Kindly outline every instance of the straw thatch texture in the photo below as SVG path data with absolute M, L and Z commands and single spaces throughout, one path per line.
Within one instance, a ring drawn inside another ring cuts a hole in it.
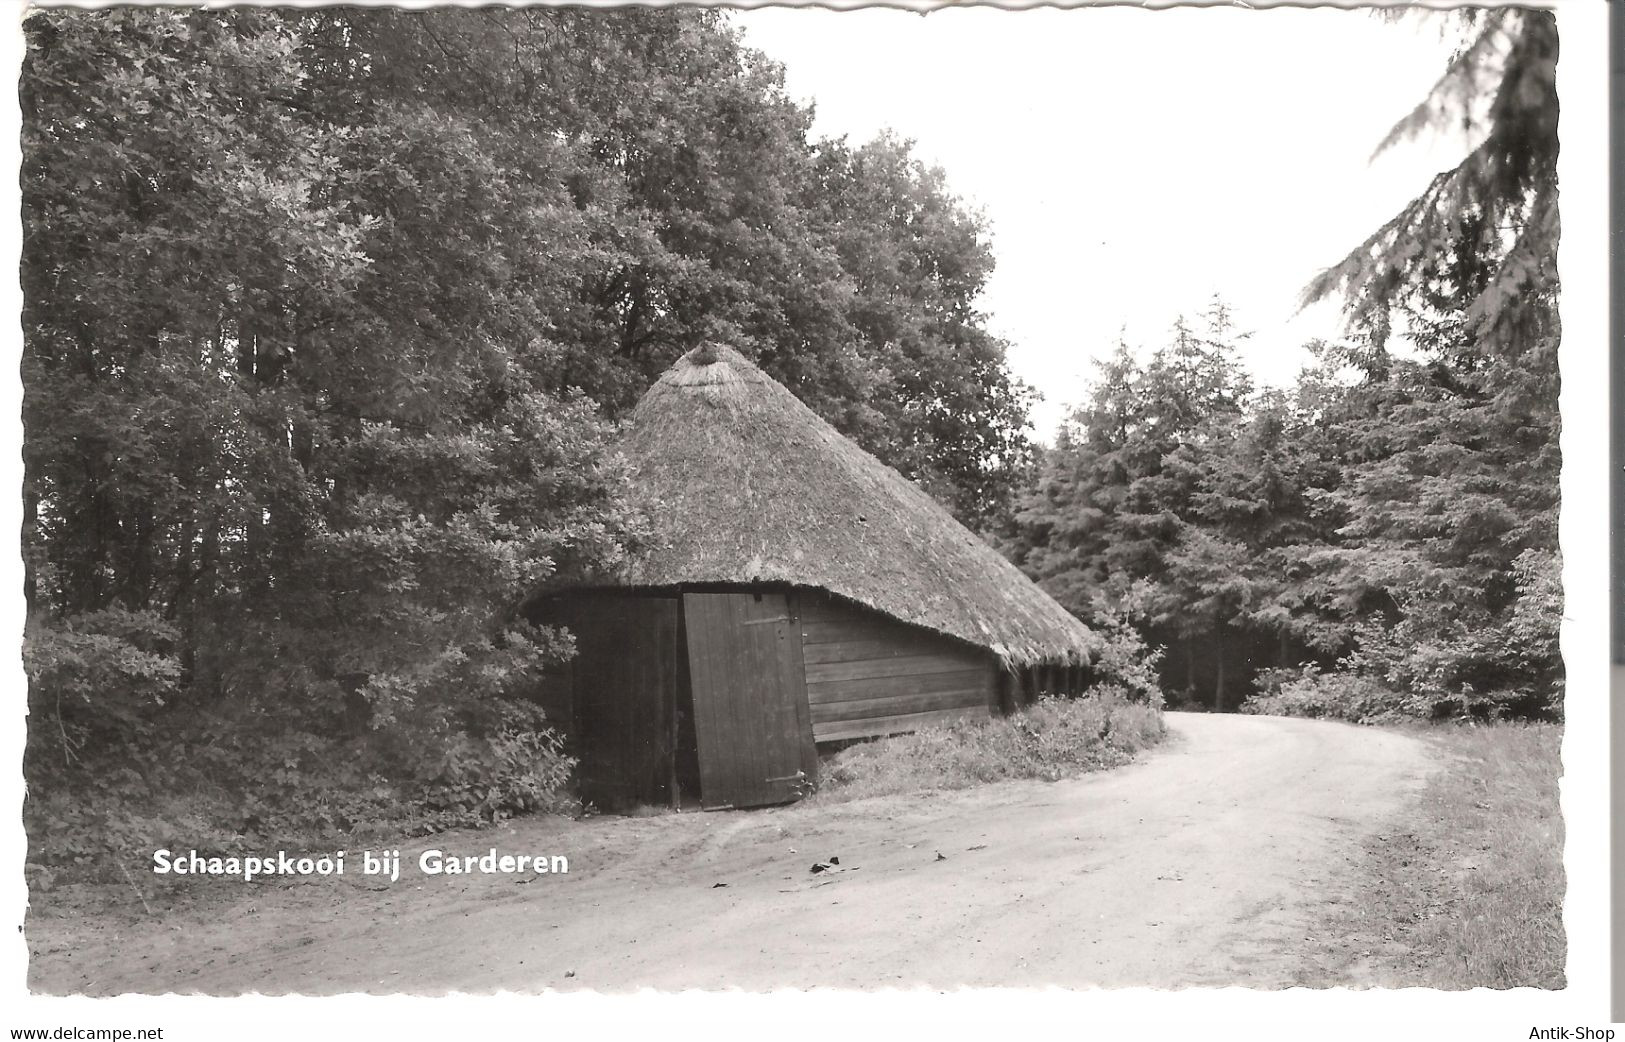
M 917 487 L 848 440 L 781 386 L 731 348 L 706 345 L 686 354 L 659 379 L 634 411 L 622 448 L 636 471 L 637 486 L 656 522 L 654 544 L 632 561 L 626 580 L 638 586 L 769 582 L 821 588 L 896 618 L 990 649 L 1013 667 L 1044 661 L 1084 664 L 1100 642 L 1086 627 Z

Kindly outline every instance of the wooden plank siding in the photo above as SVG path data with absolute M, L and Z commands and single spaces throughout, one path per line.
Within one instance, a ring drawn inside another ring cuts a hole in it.
M 800 590 L 793 601 L 800 623 L 807 696 L 815 742 L 823 742 L 894 734 L 968 718 L 985 718 L 998 712 L 997 669 L 991 653 L 841 601 L 817 591 Z
M 815 729 L 819 741 L 835 741 L 888 735 L 915 731 L 928 726 L 945 725 L 967 719 L 976 719 L 987 715 L 986 708 L 976 709 L 966 708 L 917 713 L 884 718 L 875 718 L 831 723 Z
M 825 681 L 808 682 L 808 695 L 810 704 L 839 704 L 908 695 L 955 692 L 974 692 L 980 694 L 984 706 L 987 701 L 988 676 L 985 668 L 971 668 L 952 671 L 905 675 L 856 676 Z

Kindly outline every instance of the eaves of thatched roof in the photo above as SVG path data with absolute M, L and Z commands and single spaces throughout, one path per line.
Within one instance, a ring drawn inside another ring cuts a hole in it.
M 652 386 L 634 412 L 621 446 L 635 473 L 636 487 L 654 521 L 654 537 L 631 561 L 623 581 L 631 585 L 659 587 L 718 583 L 777 583 L 819 588 L 909 623 L 987 648 L 1013 668 L 1041 662 L 1085 663 L 1100 645 L 1093 633 L 924 492 L 836 431 L 784 388 L 731 348 L 705 345 L 683 356 Z

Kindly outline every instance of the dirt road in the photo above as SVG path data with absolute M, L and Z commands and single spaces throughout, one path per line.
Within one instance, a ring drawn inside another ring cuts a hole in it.
M 48 905 L 28 923 L 31 987 L 49 992 L 380 993 L 562 989 L 839 987 L 993 985 L 1278 987 L 1298 978 L 1307 944 L 1350 895 L 1361 841 L 1403 819 L 1409 799 L 1434 767 L 1425 743 L 1393 732 L 1303 720 L 1170 714 L 1171 740 L 1132 766 L 1071 781 L 1004 783 L 973 790 L 764 811 L 522 823 L 511 829 L 445 836 L 404 848 L 408 865 L 393 887 L 355 876 L 300 884 L 215 882 L 232 892 L 209 905 L 128 917 L 53 917 Z M 568 875 L 423 877 L 411 865 L 423 848 L 481 854 L 494 845 L 504 852 L 566 854 Z M 813 874 L 810 865 L 838 856 L 839 870 Z

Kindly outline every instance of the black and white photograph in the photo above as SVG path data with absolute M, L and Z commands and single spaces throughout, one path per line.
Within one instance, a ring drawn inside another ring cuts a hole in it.
M 1604 622 L 1591 618 L 1608 560 L 1568 489 L 1605 482 L 1590 397 L 1607 372 L 1602 314 L 1575 325 L 1567 294 L 1606 272 L 1565 238 L 1601 225 L 1586 181 L 1570 193 L 1571 49 L 1594 51 L 1551 6 L 790 7 L 782 6 L 33 5 L 16 18 L 19 222 L 16 621 L 22 955 L 27 996 L 446 996 L 729 992 L 1137 995 L 1145 1005 L 1218 988 L 1375 1010 L 1394 995 L 1516 997 L 1543 1009 L 1599 972 L 1570 954 L 1600 936 L 1606 862 L 1577 870 L 1565 847 L 1603 820 L 1576 801 L 1578 779 L 1602 779 Z M 127 1028 L 158 1039 L 165 1005 L 122 1018 L 116 1001 L 2 1026 Z M 1559 1036 L 1505 1004 L 1508 1039 Z M 1575 727 L 1595 736 L 1591 768 L 1567 760 Z M 1562 1023 L 1606 1028 L 1602 1003 Z

